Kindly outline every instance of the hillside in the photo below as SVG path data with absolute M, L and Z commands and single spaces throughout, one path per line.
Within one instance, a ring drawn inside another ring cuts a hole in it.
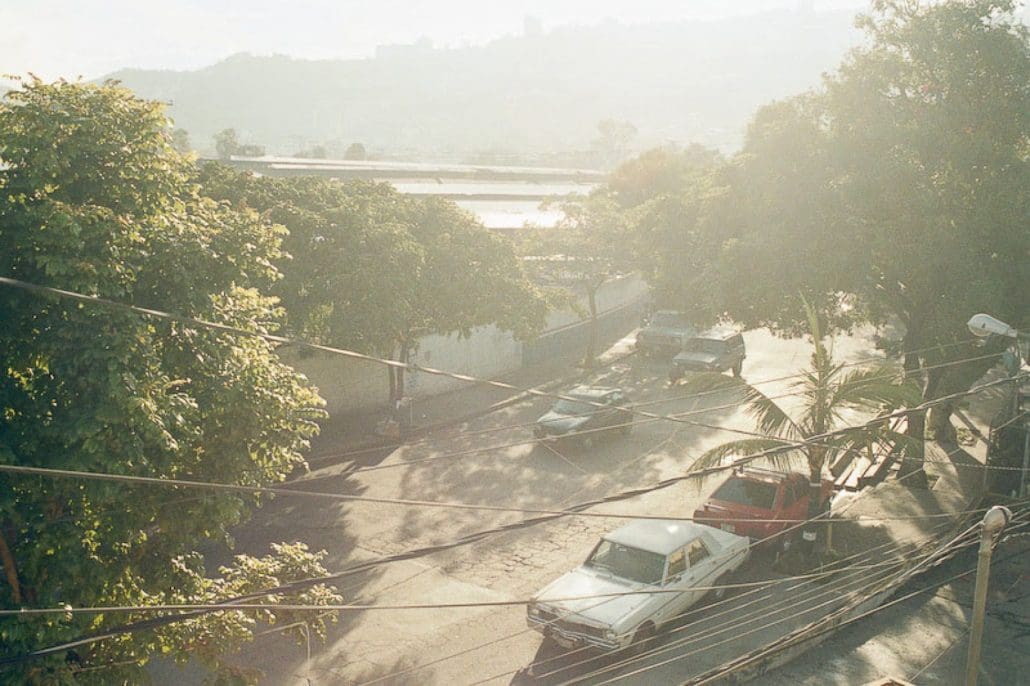
M 584 150 L 598 137 L 597 123 L 606 119 L 629 121 L 639 129 L 634 148 L 670 141 L 697 141 L 727 149 L 737 145 L 749 116 L 761 104 L 817 85 L 820 74 L 833 68 L 858 37 L 849 12 L 776 12 L 726 20 L 627 26 L 612 22 L 589 27 L 564 27 L 536 36 L 507 37 L 482 46 L 437 50 L 426 44 L 381 49 L 375 58 L 359 60 L 301 60 L 283 56 L 236 55 L 204 69 L 188 72 L 126 70 L 110 74 L 143 96 L 172 102 L 170 113 L 199 150 L 210 150 L 212 135 L 223 128 L 236 127 L 242 140 L 265 145 L 270 153 L 289 154 L 318 143 L 337 150 L 356 140 L 382 155 L 462 160 L 487 152 L 526 155 Z

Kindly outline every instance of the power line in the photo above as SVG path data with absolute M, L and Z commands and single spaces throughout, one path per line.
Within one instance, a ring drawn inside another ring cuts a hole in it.
M 899 572 L 890 583 L 896 583 L 914 574 L 919 568 L 932 560 L 934 565 L 940 564 L 943 560 L 953 555 L 956 550 L 976 544 L 976 535 L 974 531 L 978 524 L 974 524 L 962 533 L 957 535 L 949 542 L 928 552 L 913 566 Z M 696 654 L 719 645 L 731 642 L 740 636 L 755 633 L 769 627 L 803 615 L 815 608 L 808 607 L 792 615 L 760 625 L 742 634 L 738 633 L 713 645 L 677 655 L 656 665 L 650 665 L 630 673 L 637 674 Z M 675 648 L 697 642 L 700 638 L 686 638 L 652 651 L 652 655 L 664 652 L 669 652 Z M 836 586 L 814 596 L 816 598 L 830 596 L 838 596 L 843 594 Z M 596 671 L 589 676 L 595 676 L 601 673 L 612 671 L 622 664 Z M 879 584 L 884 579 L 879 579 L 872 584 L 867 584 L 862 588 L 870 588 Z M 741 625 L 737 622 L 726 630 L 733 630 Z M 820 607 L 832 603 L 830 600 L 815 607 Z M 755 619 L 751 619 L 743 624 L 751 624 Z M 790 605 L 791 598 L 783 600 Z M 849 592 L 853 594 L 859 589 L 853 589 Z M 963 538 L 969 538 L 967 542 L 962 542 Z M 611 679 L 601 683 L 611 683 Z M 712 636 L 710 632 L 705 636 Z M 625 661 L 631 662 L 640 660 Z
M 554 515 L 590 518 L 695 521 L 694 517 L 653 515 L 633 513 L 609 512 L 585 512 L 560 509 L 510 507 L 448 501 L 433 501 L 368 497 L 328 492 L 239 485 L 177 479 L 124 475 L 4 464 L 0 464 L 0 472 L 61 478 L 70 478 L 141 485 L 153 485 L 244 493 L 256 495 L 315 498 L 403 506 L 500 512 L 529 515 Z M 745 517 L 741 518 L 724 518 L 719 521 L 761 523 L 791 523 L 808 521 L 804 519 L 788 519 L 784 518 L 766 519 Z M 918 519 L 950 516 L 946 514 L 933 515 L 914 515 L 885 518 L 877 521 Z
M 612 683 L 615 679 L 640 674 L 680 660 L 723 644 L 738 640 L 743 636 L 752 634 L 769 627 L 782 624 L 787 621 L 802 616 L 815 610 L 836 603 L 838 594 L 830 588 L 826 593 L 835 597 L 828 600 L 778 619 L 770 621 L 742 633 L 737 633 L 714 644 L 683 653 L 679 653 L 660 662 L 642 667 L 626 674 L 622 674 L 599 683 L 604 684 Z M 963 537 L 968 535 L 976 528 L 974 524 L 950 541 L 923 556 L 916 564 L 893 575 L 876 578 L 871 582 L 849 591 L 853 594 L 879 587 L 889 579 L 888 584 L 900 581 L 938 554 L 948 550 Z M 673 648 L 679 647 L 684 643 L 678 642 L 671 645 L 662 647 L 654 653 L 668 652 Z M 586 676 L 595 676 L 613 671 L 610 667 L 594 672 Z M 973 545 L 974 540 L 966 545 Z
M 253 603 L 200 603 L 106 606 L 0 609 L 0 616 L 35 616 L 61 614 L 93 614 L 203 610 L 218 611 L 237 611 L 274 609 L 296 611 L 335 611 L 346 612 L 430 610 L 519 606 L 531 603 L 531 597 L 507 600 L 442 603 L 388 604 L 323 604 Z M 683 593 L 682 589 L 637 589 L 635 590 L 551 598 L 547 602 L 600 599 L 609 600 L 625 596 L 676 595 Z M 827 575 L 827 571 L 791 576 L 773 580 L 691 587 L 692 591 L 719 591 L 733 589 L 763 587 L 773 582 L 818 578 Z M 880 565 L 856 566 L 861 572 Z
M 894 548 L 900 551 L 901 547 L 897 541 L 890 541 L 888 542 L 867 550 L 860 552 L 836 562 L 831 565 L 831 570 L 834 565 L 838 565 L 845 560 L 861 557 L 869 558 L 878 550 L 882 548 Z M 732 598 L 728 598 L 718 603 L 694 610 L 690 611 L 687 615 L 692 615 L 703 611 L 706 613 L 712 607 L 755 593 L 760 589 L 756 589 L 755 591 L 751 591 L 740 596 Z M 492 675 L 492 676 L 474 683 L 479 684 L 498 678 L 512 674 L 512 670 L 504 673 Z M 683 632 L 689 629 L 700 621 L 700 619 L 680 627 L 675 630 L 676 633 Z M 793 603 L 805 595 L 807 595 L 807 591 L 800 596 L 791 595 L 782 602 L 788 602 Z M 750 616 L 754 616 L 755 613 L 742 617 L 736 618 L 730 622 L 735 626 L 739 626 L 740 620 L 745 619 Z M 562 671 L 589 661 L 589 659 L 570 665 L 564 666 L 557 671 Z M 685 639 L 676 642 L 674 645 L 683 645 L 694 641 Z M 836 595 L 840 593 L 839 589 L 837 586 L 827 592 L 830 594 Z M 534 663 L 534 666 L 536 666 L 557 660 L 559 656 L 539 663 Z M 574 654 L 577 652 L 581 652 L 587 649 L 583 648 L 567 653 L 560 657 L 566 657 L 570 654 Z M 935 538 L 936 534 L 931 533 L 931 534 L 920 540 L 927 541 Z M 556 672 L 548 672 L 550 673 L 538 674 L 536 675 L 542 678 L 553 674 Z M 947 523 L 943 523 L 936 526 L 934 530 L 947 526 Z M 765 615 L 768 608 L 764 608 L 757 614 Z M 982 512 L 986 510 L 986 508 L 979 508 L 974 512 Z M 716 617 L 727 614 L 725 611 L 716 615 Z M 747 605 L 757 602 L 757 600 L 748 601 Z M 850 501 L 849 505 L 853 505 L 857 500 Z M 953 540 L 959 540 L 962 535 L 961 534 Z M 436 660 L 429 664 L 433 664 L 443 660 Z M 724 624 L 713 628 L 717 629 L 721 626 L 727 626 Z M 826 594 L 824 593 L 820 593 L 816 597 Z M 380 679 L 378 679 L 368 683 L 374 683 Z M 707 616 L 706 619 L 711 619 L 711 616 Z M 1025 518 L 1022 514 L 1019 518 Z M 775 535 L 768 538 L 773 538 L 777 535 Z M 803 585 L 800 582 L 797 586 Z M 709 626 L 706 630 L 711 629 Z M 966 533 L 968 533 L 969 529 L 967 529 Z M 788 588 L 788 592 L 792 590 Z M 664 646 L 661 650 L 665 650 Z M 416 667 L 414 671 L 418 671 Z M 1026 526 L 1024 524 L 1020 526 Z M 842 569 L 848 569 L 846 567 Z
M 355 565 L 334 574 L 291 582 L 280 586 L 236 597 L 225 603 L 242 602 L 271 595 L 280 595 L 322 584 L 332 583 L 384 564 L 411 559 L 476 542 L 495 534 L 530 527 L 540 523 L 557 519 L 565 515 L 546 515 L 507 524 L 466 535 L 448 543 L 413 549 Z M 170 615 L 138 621 L 113 627 L 105 631 L 84 635 L 75 639 L 20 655 L 0 659 L 0 667 L 18 664 L 124 634 L 140 632 L 195 618 L 211 610 L 197 610 L 174 615 Z M 784 534 L 801 526 L 803 522 L 788 528 L 770 538 Z M 592 507 L 595 503 L 583 503 L 579 507 Z
M 681 423 L 694 424 L 671 416 L 633 410 L 631 407 L 606 405 L 602 403 L 531 388 L 524 388 L 501 381 L 486 379 L 411 363 L 400 362 L 350 350 L 253 330 L 154 309 L 144 308 L 103 298 L 0 276 L 0 284 L 27 291 L 37 295 L 48 295 L 129 312 L 140 315 L 161 319 L 285 345 L 291 345 L 399 369 L 404 369 L 452 379 L 463 382 L 483 385 L 533 396 L 582 403 L 605 409 L 614 409 L 632 416 L 636 415 Z
M 100 305 L 144 315 L 210 328 L 221 331 L 283 344 L 293 344 L 356 359 L 360 359 L 398 368 L 406 368 L 474 383 L 479 383 L 537 396 L 580 402 L 578 398 L 531 389 L 524 389 L 502 382 L 480 379 L 466 375 L 376 357 L 352 351 L 240 328 L 219 323 L 126 304 L 97 297 L 30 283 L 6 277 L 0 277 L 0 284 L 26 290 L 37 295 L 49 294 L 95 305 Z M 632 415 L 636 414 L 656 420 L 667 420 L 717 430 L 732 431 L 762 438 L 770 438 L 760 434 L 681 419 L 674 416 L 642 412 L 626 407 L 614 408 Z M 760 453 L 739 459 L 725 468 L 731 468 L 756 459 L 792 451 L 803 445 L 786 445 L 768 450 L 768 455 Z M 922 410 L 933 405 L 924 402 L 923 405 L 904 411 L 904 414 Z M 931 401 L 937 403 L 963 396 L 963 394 L 955 394 Z M 591 405 L 608 409 L 612 408 L 599 402 L 583 401 Z M 235 489 L 260 488 L 254 487 L 231 486 Z M 707 469 L 721 472 L 722 467 Z M 806 440 L 813 441 L 821 437 L 816 436 Z M 977 391 L 990 385 L 978 387 Z M 412 501 L 423 504 L 427 501 Z M 359 496 L 348 496 L 356 500 Z M 290 489 L 276 489 L 282 492 Z M 490 509 L 482 506 L 477 509 Z
M 525 390 L 509 384 L 479 380 L 473 377 L 387 360 L 345 350 L 299 341 L 292 341 L 284 337 L 250 331 L 212 322 L 174 315 L 83 295 L 36 285 L 0 277 L 0 283 L 36 292 L 57 295 L 95 304 L 102 304 L 138 313 L 182 322 L 280 343 L 292 343 L 357 359 L 363 359 L 390 366 L 407 368 L 450 377 L 460 380 L 490 385 L 511 390 Z M 447 546 L 452 547 L 479 540 L 487 535 L 501 531 L 528 526 L 560 516 L 565 516 L 570 513 L 564 510 L 562 513 L 520 522 L 493 530 L 469 535 Z M 765 454 L 754 454 L 731 464 L 694 473 L 691 477 L 702 474 L 731 469 L 741 464 L 765 457 Z M 440 546 L 434 546 L 428 549 L 407 552 L 379 561 L 372 561 L 374 565 L 397 559 L 409 559 L 437 550 Z M 902 412 L 898 416 L 915 411 L 921 411 L 937 403 L 979 391 L 994 384 L 988 384 L 968 393 L 945 397 Z M 811 437 L 804 443 L 782 446 L 769 454 L 789 451 L 818 440 L 826 440 L 826 436 Z M 527 394 L 562 399 L 568 399 L 558 394 L 545 393 L 534 390 L 526 390 Z M 356 573 L 365 567 L 359 565 L 337 576 L 340 577 Z M 126 627 L 119 627 L 109 632 L 104 636 L 110 636 L 126 632 Z M 273 592 L 287 592 L 300 586 L 294 583 L 290 588 L 272 589 Z M 170 618 L 173 622 L 195 616 L 188 614 Z M 75 645 L 100 639 L 96 636 L 84 638 Z M 144 622 L 135 624 L 133 629 L 142 630 L 154 626 L 144 626 Z M 305 580 L 305 584 L 310 585 L 327 582 L 323 580 Z M 47 650 L 46 654 L 66 649 L 66 645 Z M 636 413 L 662 420 L 662 415 L 653 415 L 649 413 Z M 886 421 L 891 415 L 886 415 L 874 421 Z M 168 480 L 158 479 L 162 483 Z
M 502 444 L 445 453 L 429 457 L 390 464 L 358 468 L 350 473 L 355 474 L 407 467 L 413 465 L 422 464 L 532 444 L 546 444 L 549 439 L 532 437 Z M 635 420 L 603 427 L 577 431 L 574 435 L 577 439 L 589 436 L 651 423 L 661 420 L 648 418 L 641 420 Z M 736 408 L 742 405 L 742 401 L 676 413 L 669 416 L 681 418 Z M 715 390 L 635 404 L 631 407 L 699 398 L 714 393 L 725 393 L 737 390 L 732 388 L 724 388 Z M 459 432 L 458 437 L 465 437 L 531 426 L 537 422 L 529 422 L 474 431 Z M 769 438 L 761 433 L 717 425 L 694 423 L 699 427 L 745 435 L 758 438 Z M 350 452 L 326 454 L 308 460 L 309 463 L 331 459 L 339 459 L 366 452 L 384 450 L 383 446 Z M 996 356 L 992 354 L 934 365 L 940 367 L 951 366 Z M 774 400 L 804 395 L 803 389 L 767 397 Z M 426 443 L 432 439 L 425 438 L 411 443 L 401 444 L 396 447 L 408 448 Z M 879 378 L 888 378 L 884 374 Z
M 211 321 L 123 303 L 103 298 L 0 276 L 0 284 L 30 292 L 37 295 L 50 295 L 98 306 L 102 306 L 142 315 L 210 329 L 285 345 L 292 345 L 400 369 L 422 372 L 463 382 L 484 385 L 533 396 L 578 402 L 605 409 L 613 409 L 631 416 L 637 415 L 652 419 L 669 421 L 710 428 L 714 427 L 681 419 L 671 415 L 663 415 L 636 410 L 631 407 L 606 405 L 602 403 L 515 385 L 444 370 L 391 360 L 350 350 L 238 327 Z
M 513 443 L 450 453 L 407 463 L 412 464 L 461 456 L 533 443 L 547 442 L 548 438 L 533 438 Z M 639 408 L 732 392 L 734 388 L 720 388 L 689 394 L 657 399 L 633 404 L 628 407 Z M 380 451 L 391 446 L 376 446 L 349 451 L 325 453 L 308 458 L 309 464 L 330 460 L 337 460 L 363 454 Z M 662 420 L 664 415 L 637 420 L 631 419 L 627 422 L 606 427 L 576 432 L 577 437 L 610 430 L 635 426 Z M 974 356 L 923 367 L 920 371 L 956 366 L 1000 356 L 1001 352 Z M 462 432 L 457 435 L 463 437 L 487 434 L 536 425 L 533 421 Z M 674 413 L 668 416 L 679 418 L 741 406 L 739 401 L 735 403 L 683 413 Z M 748 383 L 752 386 L 805 377 L 806 373 L 802 372 Z M 396 446 L 407 448 L 431 442 L 432 438 L 427 437 L 406 443 L 401 443 Z M 355 473 L 400 467 L 404 464 L 358 468 Z M 805 391 L 793 391 L 769 397 L 773 400 L 801 395 Z M 895 374 L 891 373 L 863 379 L 863 383 L 876 379 L 887 379 Z M 866 360 L 839 365 L 845 367 L 867 365 Z M 717 428 L 710 425 L 696 424 L 703 428 Z M 717 427 L 721 430 L 730 431 L 725 427 Z M 746 436 L 755 434 L 742 431 Z M 922 349 L 936 349 L 940 346 Z
M 954 555 L 958 550 L 970 547 L 977 544 L 976 529 L 980 526 L 980 522 L 976 522 L 962 533 L 955 536 L 952 541 L 926 555 L 917 563 L 896 576 L 885 588 L 878 592 L 889 590 L 891 585 L 899 583 L 920 573 L 920 568 L 933 559 L 932 566 L 937 566 Z M 717 678 L 721 675 L 735 670 L 762 655 L 769 654 L 777 650 L 778 646 L 773 645 L 759 650 L 756 656 L 751 656 L 742 662 L 736 663 L 726 670 L 719 669 L 700 675 L 701 683 L 707 683 Z M 639 673 L 666 664 L 677 661 L 692 654 L 690 653 L 675 656 L 656 665 L 649 666 L 634 673 Z M 859 599 L 841 609 L 835 610 L 833 614 L 840 615 L 849 611 L 866 599 Z M 814 623 L 795 631 L 788 635 L 796 635 L 810 627 L 826 621 L 827 617 L 816 619 Z M 964 537 L 971 539 L 964 543 L 957 543 Z M 1024 521 L 1019 527 L 1028 526 Z M 769 624 L 783 623 L 781 621 Z M 693 681 L 698 678 L 694 676 Z M 602 683 L 612 683 L 608 681 Z
M 779 593 L 780 598 L 771 605 L 763 605 L 741 616 L 732 616 L 735 611 L 743 607 L 754 605 L 773 594 L 749 601 L 742 606 L 732 606 L 714 615 L 707 612 L 712 606 L 700 608 L 688 614 L 703 614 L 699 618 L 687 624 L 675 628 L 671 633 L 685 635 L 669 644 L 663 645 L 619 661 L 584 675 L 578 675 L 567 683 L 611 672 L 630 664 L 728 632 L 733 632 L 732 636 L 713 645 L 704 646 L 682 656 L 698 654 L 769 627 L 775 623 L 766 621 L 741 634 L 741 628 L 766 619 L 781 608 L 787 608 L 800 605 L 803 601 L 809 606 L 780 620 L 781 622 L 808 613 L 817 608 L 833 602 L 840 596 L 858 589 L 871 587 L 894 574 L 894 570 L 903 567 L 907 562 L 904 558 L 875 566 L 889 567 L 870 582 L 866 570 L 857 565 L 850 565 L 831 570 L 829 574 L 846 573 L 831 589 L 814 586 L 799 593 L 794 592 L 807 582 L 801 582 Z M 561 672 L 571 670 L 590 662 L 594 658 L 589 657 L 568 665 L 563 665 L 549 672 L 537 673 L 537 678 L 546 678 Z M 729 617 L 713 626 L 703 626 L 703 635 L 693 628 L 704 621 L 729 615 Z M 864 559 L 872 558 L 876 553 L 876 549 L 870 549 L 855 555 Z M 902 547 L 895 540 L 877 547 L 890 547 L 901 553 Z M 475 682 L 479 684 L 512 673 L 508 672 Z M 812 606 L 811 602 L 830 597 L 829 601 Z M 730 603 L 745 596 L 739 596 L 722 601 Z M 858 576 L 855 581 L 842 581 Z M 767 586 L 771 591 L 775 581 Z M 535 666 L 555 661 L 548 660 Z M 933 539 L 931 535 L 922 540 Z
M 746 603 L 715 614 L 710 614 L 714 608 L 738 601 L 749 595 L 753 595 L 789 579 L 769 579 L 760 587 L 739 595 L 727 597 L 714 603 L 696 607 L 678 616 L 677 621 L 687 617 L 703 614 L 705 619 L 711 619 L 723 616 L 735 610 L 755 603 L 771 595 L 766 594 Z M 527 628 L 520 631 L 472 648 L 461 651 L 403 671 L 380 676 L 368 682 L 364 682 L 364 686 L 380 682 L 393 677 L 414 672 L 453 658 L 532 631 L 534 629 Z M 887 548 L 901 549 L 901 542 L 892 540 L 848 556 L 831 564 L 829 568 L 818 573 L 813 579 L 836 574 L 853 566 L 840 567 L 841 563 L 860 558 L 868 558 Z M 534 668 L 580 653 L 589 652 L 587 646 L 563 653 L 559 656 L 532 663 Z M 489 676 L 473 683 L 480 684 L 511 675 L 515 671 L 507 671 Z M 680 627 L 675 631 L 685 631 L 701 619 Z M 556 622 L 575 613 L 571 610 L 552 621 Z M 799 583 L 783 591 L 789 593 L 803 584 Z M 789 601 L 794 602 L 803 596 L 789 595 Z M 925 541 L 933 538 L 934 534 L 930 534 L 920 540 Z M 943 523 L 935 526 L 936 530 L 948 524 Z M 538 676 L 545 677 L 555 672 L 548 672 Z
M 573 514 L 568 510 L 553 510 L 541 508 L 515 508 L 482 504 L 408 499 L 393 499 L 272 487 L 250 486 L 189 480 L 114 474 L 4 464 L 0 464 L 0 472 L 98 480 L 102 481 L 157 485 L 168 487 L 184 487 L 261 495 L 297 496 L 345 501 L 408 506 L 562 516 Z M 941 403 L 974 394 L 1001 383 L 1008 383 L 1011 379 L 1002 379 L 973 389 L 925 402 L 918 406 L 879 416 L 863 424 L 830 431 L 798 441 L 783 441 L 783 445 L 767 449 L 733 460 L 729 463 L 689 472 L 684 475 L 668 478 L 650 487 L 628 491 L 629 497 L 661 489 L 678 482 L 733 469 L 763 458 L 797 450 L 815 444 L 824 444 L 827 439 L 860 429 L 870 428 L 885 421 L 927 409 Z M 643 517 L 630 514 L 616 515 L 577 512 L 577 516 L 661 519 L 658 517 Z
M 796 530 L 804 524 L 803 522 L 788 527 L 753 544 L 754 547 L 789 534 Z M 845 560 L 855 558 L 869 553 L 885 547 L 891 547 L 898 548 L 897 542 L 892 541 L 855 554 L 833 563 L 835 564 Z M 488 646 L 508 638 L 512 638 L 532 629 L 524 629 L 521 631 L 517 632 L 506 638 L 496 641 L 492 641 L 486 644 L 454 654 L 455 656 L 476 650 L 482 647 Z M 838 511 L 834 513 L 838 516 L 852 507 L 870 491 L 862 491 L 857 497 L 846 504 L 843 510 Z M 732 598 L 726 598 L 720 602 L 708 607 L 690 611 L 686 615 L 691 615 L 701 611 L 707 611 L 713 607 L 730 602 Z M 511 671 L 506 673 L 492 676 L 485 680 L 475 683 L 481 683 L 513 674 Z M 434 660 L 428 664 L 435 664 L 450 658 L 452 656 L 448 656 Z M 420 667 L 413 667 L 400 674 L 406 674 L 410 672 L 418 672 Z M 898 478 L 897 482 L 913 477 L 917 473 L 914 473 Z M 973 514 L 986 511 L 986 508 L 980 508 L 969 512 Z M 934 527 L 936 529 L 948 525 L 946 521 Z M 815 519 L 820 519 L 831 513 L 824 513 L 817 516 Z M 380 681 L 384 678 L 380 678 L 367 683 L 372 684 Z M 922 540 L 925 541 L 934 538 L 935 535 L 931 535 Z M 761 589 L 757 589 L 744 594 L 747 595 L 756 592 Z M 587 649 L 583 648 L 572 652 L 580 652 Z M 690 624 L 681 628 L 684 630 L 691 625 Z M 564 653 L 566 657 L 570 653 Z M 552 660 L 544 660 L 546 662 Z
M 525 605 L 533 599 L 514 599 L 502 601 L 483 601 L 458 603 L 384 604 L 328 604 L 324 605 L 302 604 L 242 603 L 168 604 L 114 606 L 0 609 L 0 616 L 16 615 L 21 616 L 59 614 L 153 611 L 176 611 L 202 609 L 248 610 L 261 609 L 341 611 L 445 609 Z M 852 569 L 863 570 L 877 566 L 850 565 L 830 571 L 788 576 L 764 581 L 690 587 L 692 591 L 711 591 L 766 586 L 770 583 L 817 578 L 827 574 Z M 666 589 L 639 589 L 631 591 L 603 593 L 553 598 L 548 598 L 548 602 L 559 602 L 575 600 L 604 599 L 635 595 L 680 594 L 682 590 Z M 933 515 L 918 515 L 899 517 L 863 518 L 864 521 L 914 520 L 945 517 L 982 512 L 984 508 Z M 796 522 L 809 520 L 779 519 L 747 519 L 752 522 Z M 833 519 L 825 523 L 834 523 Z
M 909 593 L 879 605 L 867 611 L 845 620 L 830 628 L 824 628 L 817 635 L 826 633 L 832 629 L 838 629 L 877 613 L 917 596 L 930 592 L 960 579 L 976 571 L 977 567 L 973 566 L 959 573 L 921 589 Z M 998 559 L 994 562 L 998 563 L 1017 558 L 1030 553 L 1030 549 L 1026 549 Z M 732 670 L 728 669 L 719 672 L 707 678 L 703 681 L 697 682 L 695 686 L 701 686 L 723 676 Z M 752 662 L 774 651 L 770 651 L 748 658 L 745 664 Z M 733 672 L 744 664 L 732 666 Z

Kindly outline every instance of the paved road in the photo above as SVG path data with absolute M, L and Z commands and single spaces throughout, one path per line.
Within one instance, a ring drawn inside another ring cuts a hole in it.
M 628 437 L 609 436 L 588 449 L 532 444 L 531 423 L 548 408 L 546 399 L 527 401 L 397 450 L 358 454 L 354 459 L 313 471 L 297 486 L 364 496 L 554 509 L 658 481 L 682 473 L 701 452 L 735 436 L 724 428 L 754 429 L 752 422 L 725 393 L 687 399 L 682 389 L 667 388 L 665 363 L 633 358 L 597 374 L 592 383 L 627 387 L 634 402 L 665 414 L 707 410 L 690 418 L 722 429 L 662 421 L 637 422 Z M 272 634 L 263 637 L 239 659 L 268 673 L 268 684 L 312 683 L 469 684 L 484 679 L 506 685 L 520 668 L 542 658 L 540 635 L 526 630 L 523 606 L 455 610 L 374 611 L 343 616 L 325 645 L 299 646 Z M 349 603 L 408 603 L 510 600 L 524 598 L 581 561 L 601 534 L 625 520 L 569 517 L 410 561 L 380 566 L 340 588 Z M 299 540 L 328 551 L 327 568 L 339 569 L 355 562 L 418 547 L 450 542 L 465 534 L 521 520 L 523 515 L 511 513 L 279 498 L 236 535 L 241 551 L 261 553 L 270 541 Z M 749 356 L 743 373 L 753 381 L 795 373 L 807 363 L 810 347 L 805 341 L 777 339 L 762 331 L 746 333 Z M 596 507 L 597 512 L 687 516 L 718 483 L 683 483 L 630 500 Z M 841 360 L 865 359 L 872 347 L 867 339 L 858 337 L 839 340 L 834 351 Z M 612 668 L 610 657 L 598 663 L 573 667 L 578 677 L 597 667 Z M 789 381 L 762 386 L 772 396 L 789 390 Z M 639 663 L 605 673 L 625 678 Z M 733 654 L 732 641 L 721 641 L 726 658 Z M 659 639 L 674 644 L 678 634 Z

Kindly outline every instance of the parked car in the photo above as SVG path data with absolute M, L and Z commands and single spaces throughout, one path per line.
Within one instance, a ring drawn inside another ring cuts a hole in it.
M 603 429 L 610 428 L 626 435 L 631 429 L 632 415 L 628 412 L 618 409 L 626 406 L 629 402 L 627 394 L 620 388 L 579 386 L 564 394 L 571 399 L 561 399 L 546 413 L 537 420 L 534 429 L 534 436 L 539 439 L 577 438 L 580 442 L 588 444 L 595 440 Z
M 750 554 L 747 538 L 693 522 L 658 520 L 640 520 L 604 535 L 581 566 L 557 579 L 535 595 L 527 607 L 527 625 L 566 648 L 589 646 L 610 650 L 641 646 L 661 626 L 696 603 L 721 576 L 738 568 Z M 666 593 L 632 593 L 652 590 L 673 591 Z
M 636 340 L 636 348 L 643 355 L 662 355 L 670 357 L 680 352 L 685 342 L 697 334 L 697 327 L 691 324 L 682 313 L 669 310 L 660 310 L 653 314 L 642 329 L 638 333 Z
M 674 357 L 669 380 L 674 382 L 680 378 L 688 371 L 723 372 L 730 369 L 735 377 L 741 376 L 743 360 L 746 356 L 745 344 L 741 334 L 730 331 L 711 331 L 705 334 L 693 337 L 684 343 L 683 350 Z
M 693 514 L 695 520 L 728 532 L 746 536 L 757 542 L 780 533 L 807 518 L 810 493 L 808 475 L 796 472 L 785 472 L 748 467 L 733 472 Z M 824 504 L 833 494 L 833 481 L 823 480 L 820 495 L 820 504 Z M 747 520 L 784 520 L 780 521 L 751 521 Z

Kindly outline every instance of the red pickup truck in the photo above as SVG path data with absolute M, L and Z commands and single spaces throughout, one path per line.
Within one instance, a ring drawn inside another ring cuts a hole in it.
M 735 471 L 718 487 L 704 504 L 693 513 L 693 520 L 759 541 L 775 535 L 807 518 L 810 492 L 807 474 L 793 472 L 783 472 L 747 467 Z M 819 503 L 824 503 L 833 494 L 833 481 L 823 480 Z M 784 520 L 780 521 L 751 521 L 747 520 Z

